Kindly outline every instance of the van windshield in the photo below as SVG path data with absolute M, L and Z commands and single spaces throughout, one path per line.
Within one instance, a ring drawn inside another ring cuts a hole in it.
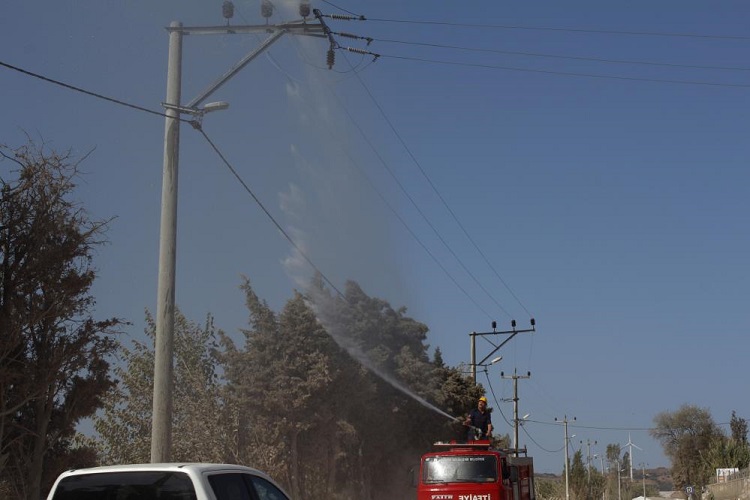
M 493 482 L 497 481 L 497 464 L 496 457 L 492 455 L 474 455 L 470 456 L 437 456 L 425 458 L 422 481 L 427 484 L 446 483 L 456 483 L 477 482 L 475 483 Z
M 167 471 L 130 471 L 122 472 L 84 474 L 65 477 L 58 485 L 52 500 L 197 500 L 196 494 L 192 482 L 187 474 L 181 472 Z

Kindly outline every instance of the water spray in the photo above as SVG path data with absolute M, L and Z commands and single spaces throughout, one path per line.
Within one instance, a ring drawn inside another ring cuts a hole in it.
M 363 366 L 375 375 L 399 391 L 408 396 L 423 406 L 447 418 L 452 421 L 461 421 L 460 417 L 456 417 L 437 407 L 422 397 L 410 390 L 393 377 L 374 365 L 367 355 L 361 349 L 361 348 L 340 332 L 340 327 L 334 322 L 325 309 L 325 302 L 331 298 L 325 296 L 321 293 L 315 293 L 313 290 L 313 297 L 307 296 L 306 301 L 316 315 L 316 317 L 336 343 L 340 347 L 348 353 Z M 476 430 L 476 428 L 469 426 L 471 428 Z

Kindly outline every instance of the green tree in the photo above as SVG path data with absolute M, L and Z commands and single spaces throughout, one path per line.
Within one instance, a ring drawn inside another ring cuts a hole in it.
M 329 294 L 320 281 L 314 282 L 308 293 L 309 299 L 326 330 L 349 355 L 368 369 L 357 397 L 351 401 L 349 420 L 357 431 L 366 465 L 359 473 L 360 498 L 393 498 L 408 494 L 408 481 L 380 481 L 382 477 L 406 477 L 406 471 L 415 466 L 421 453 L 430 448 L 432 442 L 446 435 L 452 422 L 434 410 L 436 401 L 444 398 L 441 392 L 442 382 L 441 377 L 450 374 L 444 368 L 430 363 L 427 353 L 428 347 L 425 343 L 427 327 L 407 316 L 405 308 L 394 309 L 384 300 L 368 296 L 355 282 L 347 282 L 343 296 Z M 465 395 L 454 400 L 463 398 L 466 405 L 469 399 Z M 472 407 L 477 399 L 471 399 Z
M 606 447 L 606 457 L 609 468 L 612 472 L 612 470 L 616 471 L 617 464 L 621 461 L 621 454 L 622 452 L 620 444 L 608 444 Z
M 77 423 L 95 412 L 101 403 L 100 399 L 112 386 L 107 359 L 116 347 L 112 335 L 120 321 L 116 319 L 97 321 L 91 315 L 95 301 L 90 292 L 96 276 L 93 261 L 94 250 L 103 243 L 107 221 L 94 221 L 73 197 L 78 164 L 68 152 L 58 153 L 31 142 L 15 150 L 0 145 L 0 159 L 6 166 L 0 180 L 0 344 L 0 476 L 9 498 L 38 498 L 70 460 L 78 463 L 86 455 L 74 451 L 71 444 Z
M 708 448 L 701 451 L 701 462 L 705 470 L 706 476 L 712 476 L 715 472 L 717 468 L 747 468 L 750 461 L 750 448 L 747 444 L 722 435 L 717 435 L 710 443 Z
M 174 461 L 192 461 L 223 462 L 228 460 L 230 444 L 233 438 L 232 423 L 227 414 L 222 396 L 222 388 L 216 372 L 217 362 L 215 355 L 217 333 L 209 314 L 203 326 L 190 321 L 177 309 L 175 316 L 173 391 L 173 434 L 180 437 L 173 442 L 172 457 Z M 98 434 L 97 446 L 102 461 L 108 464 L 143 463 L 150 461 L 151 426 L 153 390 L 155 321 L 147 311 L 145 332 L 150 341 L 146 343 L 133 342 L 132 349 L 122 345 L 119 353 L 123 363 L 115 369 L 119 383 L 104 399 L 104 411 L 93 420 Z
M 748 424 L 746 419 L 737 416 L 735 411 L 733 409 L 730 420 L 731 437 L 734 442 L 741 444 L 747 445 L 748 443 L 747 434 L 748 436 Z
M 574 454 L 569 473 L 570 489 L 573 495 L 576 500 L 584 500 L 587 498 L 588 488 L 587 475 L 586 468 L 583 462 L 582 454 L 582 450 L 578 449 Z
M 618 499 L 618 491 L 621 487 L 618 481 L 622 473 L 622 457 L 621 459 L 622 450 L 620 444 L 607 444 L 605 455 L 607 460 L 608 468 L 608 473 L 605 482 L 605 491 L 608 495 L 607 498 L 612 499 Z
M 606 479 L 604 475 L 593 467 L 590 474 L 589 485 L 589 492 L 588 497 L 592 500 L 597 500 L 603 498 L 605 493 L 606 487 Z
M 294 497 L 317 498 L 331 497 L 339 475 L 348 473 L 344 456 L 354 456 L 358 442 L 357 433 L 347 418 L 348 410 L 363 372 L 350 361 L 327 334 L 301 295 L 297 293 L 285 306 L 279 317 L 253 291 L 248 279 L 242 283 L 250 316 L 250 329 L 243 330 L 245 345 L 239 349 L 227 335 L 221 339 L 226 351 L 224 358 L 230 403 L 239 415 L 237 457 L 241 462 L 256 465 L 266 470 L 287 486 Z
M 631 459 L 629 452 L 625 452 L 622 457 L 620 464 L 621 477 L 631 477 L 631 469 L 630 465 Z
M 654 417 L 655 428 L 649 433 L 661 443 L 665 453 L 672 461 L 672 476 L 675 487 L 680 490 L 689 484 L 699 488 L 706 484 L 711 476 L 701 456 L 708 452 L 713 442 L 724 436 L 712 418 L 709 410 L 692 405 L 686 404 L 673 412 L 661 412 Z
M 407 316 L 405 308 L 393 309 L 386 301 L 368 296 L 355 282 L 346 283 L 344 295 L 331 294 L 318 275 L 304 295 L 296 293 L 278 315 L 254 293 L 247 278 L 242 285 L 249 313 L 249 328 L 243 331 L 245 345 L 237 346 L 227 335 L 222 338 L 228 404 L 239 418 L 236 455 L 240 461 L 266 469 L 296 496 L 310 499 L 349 498 L 396 498 L 410 495 L 408 473 L 435 440 L 451 438 L 451 423 L 442 408 L 459 413 L 471 409 L 482 392 L 456 370 L 445 366 L 436 351 L 437 363 L 430 361 L 425 342 L 427 327 Z M 384 477 L 398 479 L 383 482 Z

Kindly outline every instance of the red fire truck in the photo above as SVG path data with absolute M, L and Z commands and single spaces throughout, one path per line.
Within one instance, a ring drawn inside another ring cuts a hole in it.
M 516 457 L 503 450 L 492 449 L 489 441 L 477 441 L 465 443 L 453 441 L 449 443 L 435 442 L 435 451 L 422 455 L 417 489 L 417 500 L 535 500 L 533 462 L 532 457 Z

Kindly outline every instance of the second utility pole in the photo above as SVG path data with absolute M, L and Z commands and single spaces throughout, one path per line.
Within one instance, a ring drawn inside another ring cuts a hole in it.
M 519 399 L 518 394 L 518 379 L 526 379 L 530 378 L 531 373 L 527 371 L 527 375 L 523 376 L 518 376 L 515 368 L 513 376 L 505 376 L 503 372 L 501 372 L 501 378 L 506 379 L 513 379 L 513 387 L 514 423 L 514 440 L 513 442 L 514 456 L 518 457 L 519 439 L 519 426 L 518 403 Z
M 570 500 L 569 489 L 569 469 L 568 446 L 569 439 L 568 436 L 568 420 L 566 414 L 562 422 L 564 426 L 564 458 L 565 462 L 564 466 L 565 476 L 565 488 L 566 500 Z M 577 419 L 573 416 L 573 420 Z M 557 421 L 557 418 L 554 420 Z

